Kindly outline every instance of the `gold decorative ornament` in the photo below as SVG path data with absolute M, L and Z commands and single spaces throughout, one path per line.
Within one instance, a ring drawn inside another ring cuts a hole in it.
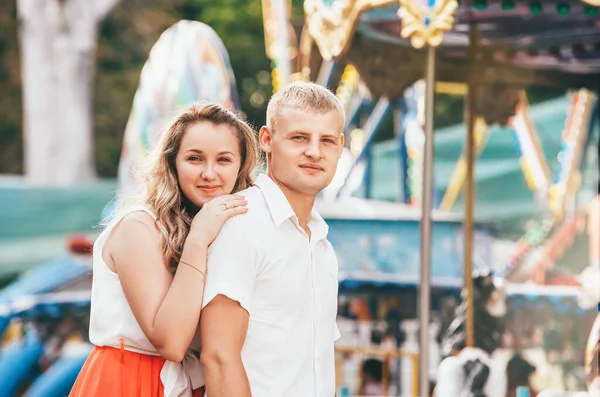
M 399 0 L 401 6 L 398 11 L 398 15 L 402 22 L 401 36 L 404 38 L 409 38 L 412 46 L 418 49 L 427 45 L 435 47 L 441 44 L 445 32 L 451 30 L 454 20 L 454 13 L 458 7 L 458 2 L 455 0 L 439 0 L 435 1 L 435 6 L 431 9 L 418 3 L 418 0 Z
M 314 39 L 318 46 L 324 60 L 328 61 L 345 53 L 349 46 L 354 33 L 359 16 L 364 12 L 371 9 L 383 7 L 397 3 L 398 0 L 341 0 L 334 2 L 330 7 L 323 4 L 322 0 L 304 0 L 304 6 L 306 25 L 310 35 Z
M 450 31 L 454 22 L 454 13 L 459 7 L 457 0 L 437 0 L 431 9 L 417 0 L 336 0 L 329 6 L 323 4 L 323 0 L 304 0 L 304 7 L 306 22 L 305 28 L 318 47 L 322 57 L 326 61 L 339 57 L 347 52 L 352 40 L 360 15 L 369 10 L 393 5 L 400 3 L 400 7 L 397 13 L 402 22 L 401 37 L 409 39 L 413 47 L 421 48 L 427 45 L 436 47 L 440 45 L 446 32 Z M 583 3 L 596 7 L 600 6 L 600 0 L 579 0 Z

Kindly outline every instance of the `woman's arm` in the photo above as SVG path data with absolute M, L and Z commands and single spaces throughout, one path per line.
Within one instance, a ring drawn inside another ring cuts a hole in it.
M 126 297 L 134 315 L 145 335 L 163 357 L 171 361 L 182 361 L 198 326 L 204 288 L 206 268 L 206 244 L 187 238 L 182 255 L 183 260 L 193 266 L 181 264 L 173 277 L 162 259 L 161 244 L 162 237 L 150 215 L 142 212 L 135 212 L 125 217 L 113 231 L 106 252 L 113 261 Z
M 135 212 L 127 215 L 115 229 L 106 247 L 118 275 L 126 297 L 134 315 L 145 335 L 163 357 L 171 361 L 182 361 L 198 326 L 202 303 L 207 263 L 207 248 L 216 237 L 226 221 L 233 216 L 247 212 L 246 201 L 242 196 L 224 195 L 206 203 L 194 218 L 184 245 L 179 265 L 174 276 L 169 271 L 162 257 L 161 246 L 163 237 L 156 227 L 154 219 L 146 212 Z

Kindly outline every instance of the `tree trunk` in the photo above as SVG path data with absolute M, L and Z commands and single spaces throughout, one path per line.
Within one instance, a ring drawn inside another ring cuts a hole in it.
M 92 100 L 97 28 L 100 21 L 118 0 L 17 0 L 21 43 L 21 61 L 23 88 L 25 172 L 27 178 L 32 184 L 53 186 L 74 184 L 95 179 L 93 144 Z

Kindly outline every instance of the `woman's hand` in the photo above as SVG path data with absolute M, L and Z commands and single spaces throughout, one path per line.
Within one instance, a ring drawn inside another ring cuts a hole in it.
M 242 214 L 248 212 L 247 202 L 243 196 L 235 195 L 225 195 L 216 198 L 205 204 L 199 212 L 197 213 L 192 222 L 188 239 L 206 246 L 210 245 L 214 240 L 220 231 L 225 222 L 234 215 Z

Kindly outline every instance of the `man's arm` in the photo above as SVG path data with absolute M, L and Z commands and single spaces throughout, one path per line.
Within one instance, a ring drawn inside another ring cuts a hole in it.
M 237 218 L 229 219 L 208 250 L 208 271 L 204 294 L 203 308 L 200 319 L 200 329 L 202 349 L 200 358 L 204 368 L 207 395 L 211 397 L 250 397 L 251 391 L 247 375 L 242 363 L 241 354 L 249 324 L 249 314 L 258 266 L 255 241 L 248 238 L 245 229 L 246 225 Z
M 207 391 L 211 397 L 227 397 L 231 396 L 250 397 L 251 393 L 247 376 L 241 358 L 241 352 L 247 332 L 249 317 L 248 312 L 237 302 L 223 295 L 218 295 L 203 309 L 201 317 L 201 339 L 202 347 L 201 360 L 204 370 Z

